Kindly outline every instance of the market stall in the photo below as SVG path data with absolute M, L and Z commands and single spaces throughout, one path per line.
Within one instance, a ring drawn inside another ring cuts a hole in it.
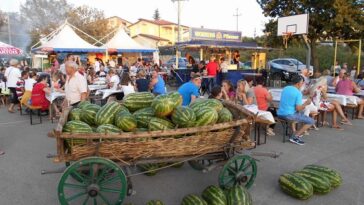
M 21 49 L 5 43 L 1 42 L 0 43 L 0 56 L 3 55 L 9 56 L 10 55 L 20 55 L 24 52 Z

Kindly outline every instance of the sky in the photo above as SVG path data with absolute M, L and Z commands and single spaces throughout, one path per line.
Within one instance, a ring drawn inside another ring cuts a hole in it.
M 188 0 L 181 3 L 182 12 L 181 13 L 181 24 L 191 27 L 201 27 L 213 29 L 231 30 L 236 31 L 236 17 L 233 16 L 238 8 L 241 15 L 239 18 L 239 31 L 241 31 L 243 36 L 253 37 L 255 33 L 258 36 L 263 34 L 264 23 L 268 21 L 268 18 L 264 17 L 261 9 L 255 0 Z M 68 0 L 69 3 L 76 6 L 85 5 L 92 6 L 104 11 L 106 17 L 118 16 L 133 23 L 137 21 L 140 18 L 152 19 L 154 10 L 158 8 L 160 13 L 161 18 L 170 21 L 177 23 L 177 2 L 173 3 L 172 0 Z M 18 12 L 19 10 L 20 4 L 25 2 L 25 0 L 0 0 L 0 9 L 4 11 Z

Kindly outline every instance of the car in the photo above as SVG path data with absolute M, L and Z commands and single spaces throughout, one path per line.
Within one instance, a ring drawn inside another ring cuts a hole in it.
M 296 75 L 303 69 L 307 66 L 298 60 L 293 58 L 277 58 L 279 59 L 275 59 L 268 62 L 268 67 L 270 71 L 270 75 L 271 79 L 276 80 L 280 80 L 289 81 L 293 75 Z M 309 71 L 312 75 L 313 73 L 313 66 L 309 66 Z
M 188 62 L 186 58 L 182 57 L 181 57 L 179 58 L 178 59 L 178 65 L 179 69 L 186 69 L 187 67 Z M 165 63 L 164 66 L 169 67 L 167 68 L 176 67 L 176 58 L 174 57 L 172 58 Z

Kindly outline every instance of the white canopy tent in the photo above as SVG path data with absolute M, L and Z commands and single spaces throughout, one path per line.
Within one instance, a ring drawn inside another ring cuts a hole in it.
M 116 33 L 113 38 L 108 41 L 103 47 L 108 50 L 111 51 L 116 51 L 121 53 L 125 52 L 126 53 L 152 53 L 156 51 L 157 51 L 157 49 L 144 47 L 135 41 L 127 34 L 126 33 L 122 27 L 120 27 L 116 32 Z
M 63 25 L 53 32 L 46 37 L 45 42 L 41 41 L 36 44 L 32 46 L 31 51 L 36 51 L 51 52 L 53 51 L 58 53 L 67 52 L 77 53 L 100 52 L 105 52 L 105 48 L 101 48 L 90 44 L 77 35 L 74 29 L 76 29 L 82 32 L 82 31 L 73 26 L 66 21 Z M 41 42 L 41 46 L 33 48 L 39 44 Z

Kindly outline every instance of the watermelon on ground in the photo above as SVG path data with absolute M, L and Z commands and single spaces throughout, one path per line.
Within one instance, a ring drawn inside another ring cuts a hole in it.
M 300 170 L 293 173 L 304 178 L 313 186 L 313 189 L 314 193 L 319 194 L 326 194 L 330 192 L 331 190 L 331 185 L 329 180 L 324 176 L 318 172 L 313 170 L 306 169 L 302 170 Z
M 313 186 L 304 178 L 298 175 L 291 173 L 285 173 L 279 177 L 279 184 L 283 192 L 295 198 L 303 200 L 309 199 L 313 194 Z
M 321 175 L 326 177 L 330 182 L 332 188 L 335 188 L 341 185 L 342 181 L 342 179 L 341 174 L 337 171 L 333 169 L 324 166 L 318 165 L 308 165 L 303 168 L 306 169 L 316 171 L 320 173 Z
M 230 205 L 251 205 L 253 204 L 251 195 L 250 194 L 246 188 L 240 185 L 235 185 L 226 191 L 227 204 Z
M 193 194 L 190 194 L 186 196 L 182 199 L 182 201 L 181 205 L 208 205 L 208 204 L 205 200 L 198 196 Z
M 152 200 L 148 201 L 146 205 L 164 205 L 164 203 L 160 200 Z
M 202 198 L 210 205 L 227 205 L 227 200 L 223 190 L 216 186 L 212 185 L 205 188 L 205 189 L 202 193 Z

